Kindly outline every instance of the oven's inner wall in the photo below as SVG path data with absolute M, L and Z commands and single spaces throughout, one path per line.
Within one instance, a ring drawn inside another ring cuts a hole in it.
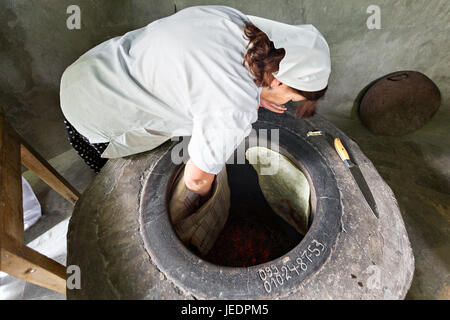
M 231 204 L 229 218 L 213 247 L 203 259 L 218 265 L 234 267 L 246 267 L 266 262 L 278 258 L 292 249 L 302 240 L 303 236 L 293 227 L 274 212 L 267 202 L 259 186 L 257 173 L 247 161 L 246 164 L 231 164 L 227 165 L 228 180 L 231 193 Z

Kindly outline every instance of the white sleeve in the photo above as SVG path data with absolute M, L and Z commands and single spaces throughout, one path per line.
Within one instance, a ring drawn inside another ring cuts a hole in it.
M 205 114 L 194 117 L 192 135 L 188 147 L 188 152 L 191 159 L 196 166 L 207 173 L 218 174 L 222 169 L 227 161 L 244 138 L 250 134 L 252 128 L 251 123 L 251 117 L 243 112 L 237 112 L 233 110 L 228 112 L 221 112 L 213 114 Z

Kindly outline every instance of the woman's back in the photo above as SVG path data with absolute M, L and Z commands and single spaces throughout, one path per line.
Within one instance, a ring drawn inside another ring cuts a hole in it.
M 247 16 L 234 9 L 221 6 L 201 6 L 187 8 L 173 15 L 156 21 L 143 28 L 131 32 L 103 43 L 87 52 L 65 71 L 61 83 L 61 104 L 64 115 L 78 131 L 92 142 L 111 142 L 104 154 L 105 157 L 118 157 L 153 149 L 171 137 L 192 134 L 194 117 L 202 118 L 205 114 L 214 114 L 218 116 L 208 118 L 208 122 L 223 120 L 223 115 L 238 112 L 240 120 L 249 124 L 256 121 L 260 89 L 253 83 L 251 75 L 242 64 L 247 44 L 241 31 Z

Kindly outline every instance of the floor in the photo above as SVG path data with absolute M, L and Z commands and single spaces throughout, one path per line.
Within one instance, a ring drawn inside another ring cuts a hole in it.
M 433 122 L 414 133 L 403 137 L 382 137 L 371 134 L 356 119 L 330 119 L 359 144 L 364 153 L 370 158 L 381 175 L 392 188 L 399 203 L 414 253 L 416 266 L 414 278 L 407 299 L 450 299 L 450 256 L 449 252 L 450 236 L 450 155 L 448 141 L 439 129 L 446 126 L 437 126 Z M 25 241 L 32 247 L 64 264 L 66 257 L 66 244 L 65 237 L 68 223 L 72 210 L 72 205 L 46 186 L 30 173 L 25 171 L 24 175 L 33 187 L 43 208 L 43 217 L 25 233 Z M 64 295 L 30 284 L 3 274 L 0 278 L 0 299 L 65 299 Z M 95 175 L 78 157 L 74 151 L 70 150 L 51 160 L 50 163 L 60 172 L 79 190 L 83 191 Z

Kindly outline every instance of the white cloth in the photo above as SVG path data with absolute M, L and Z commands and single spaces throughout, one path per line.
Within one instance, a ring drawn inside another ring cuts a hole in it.
M 256 121 L 261 89 L 256 86 L 250 73 L 242 64 L 247 44 L 242 28 L 248 17 L 236 10 L 225 6 L 198 6 L 184 9 L 171 16 L 156 21 L 145 27 L 107 41 L 88 51 L 69 67 L 62 76 L 60 92 L 61 106 L 64 116 L 76 129 L 92 143 L 110 142 L 101 157 L 116 158 L 153 149 L 172 137 L 192 135 L 188 148 L 191 159 L 203 171 L 216 174 L 221 170 L 225 162 L 239 144 L 250 132 L 252 123 Z
M 293 88 L 305 91 L 318 91 L 323 89 L 327 86 L 331 70 L 330 50 L 326 41 L 322 34 L 312 25 L 291 25 L 263 18 L 252 16 L 248 16 L 252 23 L 265 33 L 274 44 L 275 48 L 285 48 L 285 57 L 281 60 L 278 72 L 273 74 L 279 81 Z
M 42 215 L 41 208 L 40 204 L 31 187 L 27 180 L 22 176 L 22 196 L 23 210 L 24 230 L 26 230 L 39 220 Z

